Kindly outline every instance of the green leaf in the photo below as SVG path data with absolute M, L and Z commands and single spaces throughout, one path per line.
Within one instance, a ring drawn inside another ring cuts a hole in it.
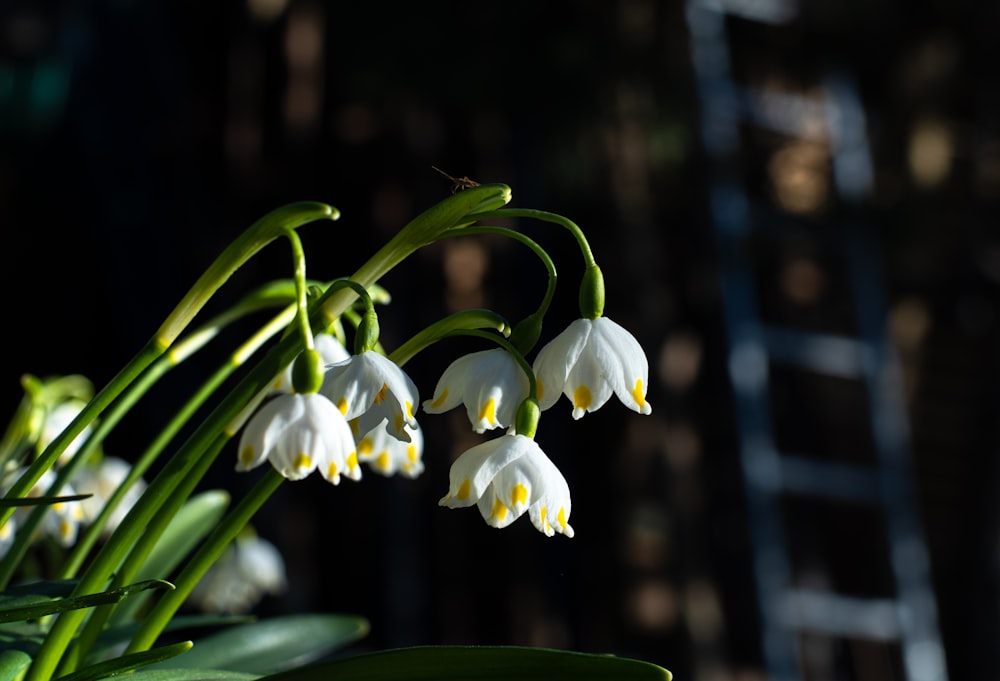
M 190 650 L 192 646 L 191 640 L 149 650 L 122 656 L 89 666 L 67 675 L 59 677 L 57 681 L 95 681 L 99 679 L 125 674 L 138 668 L 167 659 L 175 657 Z
M 79 580 L 47 580 L 28 583 L 7 588 L 0 595 L 0 609 L 32 604 L 56 598 L 69 596 L 77 584 Z
M 18 507 L 22 507 L 44 505 L 54 505 L 59 503 L 74 502 L 89 498 L 93 494 L 75 494 L 77 495 L 57 496 L 45 496 L 14 498 L 0 498 L 0 508 Z
M 119 602 L 131 593 L 154 589 L 174 589 L 173 585 L 162 580 L 147 580 L 109 591 L 72 597 L 51 599 L 32 604 L 0 609 L 0 622 L 8 622 L 34 619 L 71 610 L 94 607 L 107 604 Z
M 176 568 L 218 523 L 229 504 L 231 498 L 227 492 L 219 490 L 209 490 L 193 497 L 187 501 L 177 513 L 159 539 L 137 575 L 137 579 L 149 579 L 168 577 Z M 130 599 L 117 608 L 111 619 L 111 624 L 121 624 L 133 619 L 147 602 L 151 594 L 145 594 L 136 598 Z
M 184 631 L 186 636 L 190 636 L 190 630 L 196 628 L 217 628 L 256 621 L 254 617 L 242 615 L 193 614 L 173 617 L 163 632 L 171 632 Z M 140 625 L 139 621 L 107 628 L 99 634 L 97 640 L 91 649 L 88 657 L 97 660 L 105 659 L 109 651 L 131 641 Z M 0 629 L 1 637 L 4 629 Z
M 662 667 L 643 661 L 611 656 L 529 647 L 427 646 L 389 650 L 349 657 L 311 665 L 264 677 L 266 681 L 388 681 L 512 681 L 670 681 L 672 674 Z
M 194 668 L 178 668 L 176 669 L 147 669 L 130 674 L 127 681 L 254 681 L 260 678 L 260 675 L 240 672 Z
M 20 678 L 23 671 L 27 668 L 30 663 L 32 658 L 28 653 L 18 649 L 5 649 L 0 652 L 0 681 L 12 681 Z
M 196 641 L 194 649 L 181 660 L 158 664 L 157 668 L 183 667 L 214 669 L 263 674 L 273 673 L 311 662 L 366 635 L 370 627 L 366 619 L 352 615 L 305 614 L 280 617 L 233 627 Z

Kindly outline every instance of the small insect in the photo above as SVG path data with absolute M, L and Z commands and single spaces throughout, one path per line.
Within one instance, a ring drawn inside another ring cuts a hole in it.
M 480 185 L 481 184 L 465 176 L 458 178 L 454 177 L 434 166 L 430 167 L 448 179 L 453 183 L 451 193 L 454 194 L 462 190 Z

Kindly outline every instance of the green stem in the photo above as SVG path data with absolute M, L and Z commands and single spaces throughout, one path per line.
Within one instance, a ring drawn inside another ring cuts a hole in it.
M 170 493 L 166 501 L 157 511 L 115 574 L 111 587 L 129 583 L 140 570 L 159 539 L 181 507 L 185 503 L 220 451 L 232 435 L 225 431 L 174 489 Z M 184 406 L 158 437 L 151 448 L 158 454 L 204 402 L 233 371 L 243 365 L 250 355 L 266 341 L 288 325 L 296 311 L 296 306 L 290 306 L 261 329 L 232 354 L 230 361 L 220 368 Z M 111 619 L 117 605 L 96 610 L 80 634 L 74 653 L 75 657 L 84 657 L 104 626 Z
M 27 475 L 19 480 L 20 489 L 12 489 L 8 496 L 23 496 L 79 432 L 95 418 L 117 394 L 170 345 L 208 299 L 236 269 L 290 225 L 300 225 L 320 219 L 336 219 L 340 213 L 328 205 L 309 202 L 286 206 L 264 216 L 224 251 L 170 315 L 147 346 L 106 389 L 101 391 L 61 435 L 53 441 L 36 463 L 44 462 L 44 466 L 39 466 L 34 481 Z M 74 595 L 96 592 L 105 584 L 158 508 L 213 440 L 215 432 L 220 429 L 284 366 L 291 360 L 298 348 L 297 338 L 278 345 L 230 394 L 180 449 L 149 486 L 108 542 L 100 550 L 74 590 Z M 74 611 L 60 616 L 46 636 L 25 677 L 25 681 L 49 681 L 85 615 Z M 5 509 L 0 523 L 8 518 L 13 509 Z
M 223 251 L 175 308 L 157 332 L 137 354 L 84 408 L 77 416 L 45 449 L 11 487 L 6 498 L 19 498 L 25 496 L 74 439 L 129 385 L 158 357 L 163 354 L 209 299 L 239 267 L 288 227 L 301 225 L 320 219 L 337 219 L 339 212 L 333 207 L 313 202 L 300 202 L 277 209 L 260 219 Z M 0 509 L 0 526 L 12 516 L 14 508 Z M 29 669 L 29 677 L 34 675 Z
M 289 239 L 292 250 L 294 265 L 294 279 L 296 291 L 296 315 L 295 319 L 299 327 L 303 342 L 303 349 L 308 350 L 314 350 L 313 334 L 309 321 L 307 302 L 308 289 L 306 282 L 306 259 L 301 240 L 293 229 L 286 229 L 285 236 Z
M 502 208 L 497 210 L 472 215 L 468 218 L 478 221 L 494 218 L 530 218 L 559 225 L 569 230 L 578 243 L 586 267 L 597 265 L 588 242 L 580 227 L 574 222 L 563 216 L 550 212 L 533 209 L 511 208 Z
M 498 227 L 478 225 L 464 228 L 454 235 L 471 235 L 488 234 L 504 236 L 518 241 L 532 250 L 545 266 L 547 274 L 547 288 L 542 300 L 533 316 L 542 317 L 548 309 L 554 296 L 557 280 L 556 268 L 551 257 L 540 245 L 529 237 L 513 229 Z
M 271 286 L 256 292 L 177 343 L 169 352 L 159 357 L 115 402 L 87 440 L 69 462 L 61 467 L 47 493 L 55 494 L 72 479 L 76 472 L 134 405 L 164 374 L 209 342 L 229 323 L 266 306 L 283 302 Z M 198 397 L 189 401 L 131 468 L 129 474 L 103 506 L 99 516 L 91 523 L 78 541 L 61 569 L 61 579 L 72 577 L 100 536 L 108 519 L 128 491 L 200 405 L 240 363 L 229 362 L 200 392 Z M 37 529 L 49 508 L 41 506 L 32 512 L 23 524 L 19 524 L 17 537 L 0 562 L 0 589 L 6 587 L 31 544 Z M 266 335 L 251 340 L 257 347 L 288 323 L 290 316 L 287 310 L 268 324 Z
M 100 513 L 77 543 L 62 569 L 60 579 L 70 579 L 75 575 L 100 537 L 108 519 L 129 490 L 212 393 L 238 368 L 244 365 L 250 355 L 268 340 L 287 326 L 295 312 L 295 306 L 288 306 L 272 319 L 237 350 L 226 364 L 219 368 L 171 420 L 133 465 L 127 477 L 107 501 Z M 160 373 L 164 373 L 184 359 L 214 336 L 229 319 L 242 315 L 228 314 L 206 328 L 184 339 L 153 368 Z
M 114 589 L 126 584 L 135 577 L 169 523 L 197 486 L 230 438 L 225 434 L 220 434 L 201 454 L 148 523 L 142 536 L 138 538 L 127 557 L 115 573 L 109 588 Z M 70 653 L 60 664 L 59 670 L 61 675 L 74 670 L 79 661 L 84 660 L 113 613 L 115 605 L 108 605 L 94 609 Z
M 467 330 L 478 329 L 492 329 L 501 333 L 505 336 L 510 335 L 510 327 L 506 320 L 495 312 L 485 309 L 472 309 L 458 312 L 437 321 L 423 329 L 395 349 L 388 357 L 399 366 L 402 366 L 420 352 L 441 339 Z
M 502 209 L 486 213 L 470 216 L 481 220 L 490 217 L 526 217 L 557 224 L 569 230 L 579 245 L 584 261 L 584 272 L 579 289 L 578 300 L 581 318 L 595 319 L 603 315 L 605 300 L 605 285 L 603 275 L 593 256 L 591 249 L 582 231 L 577 224 L 561 215 L 532 209 Z M 537 341 L 537 337 L 533 338 L 527 327 L 524 334 L 518 334 L 518 346 L 527 346 Z M 536 329 L 540 332 L 540 326 Z
M 241 502 L 223 519 L 194 556 L 190 559 L 174 582 L 176 588 L 162 597 L 144 619 L 125 652 L 130 653 L 145 650 L 151 647 L 201 578 L 219 558 L 224 550 L 237 536 L 263 504 L 280 486 L 284 479 L 274 468 L 270 468 Z
M 12 485 L 5 498 L 11 499 L 22 498 L 31 490 L 46 470 L 50 469 L 71 442 L 110 405 L 112 401 L 140 375 L 164 350 L 154 338 L 85 406 L 77 416 L 59 435 L 55 437 L 39 456 Z M 15 510 L 12 506 L 0 509 L 0 525 L 5 524 Z

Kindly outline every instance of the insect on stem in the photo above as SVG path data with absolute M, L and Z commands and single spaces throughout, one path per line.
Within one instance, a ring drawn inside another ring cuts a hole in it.
M 473 187 L 480 186 L 480 183 L 473 180 L 466 176 L 458 178 L 454 177 L 440 169 L 432 165 L 431 168 L 450 180 L 453 184 L 451 191 L 452 195 L 461 190 Z

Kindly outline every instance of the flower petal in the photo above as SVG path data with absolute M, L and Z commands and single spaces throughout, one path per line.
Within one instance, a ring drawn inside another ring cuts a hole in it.
M 499 471 L 514 461 L 539 447 L 533 440 L 524 436 L 509 433 L 503 436 L 486 441 L 467 450 L 453 463 L 449 473 L 450 480 L 449 493 L 439 501 L 439 504 L 454 508 L 470 506 L 478 501 Z
M 305 409 L 299 395 L 285 394 L 276 397 L 262 407 L 251 419 L 244 429 L 239 444 L 236 471 L 248 471 L 260 465 L 266 458 L 286 429 L 301 417 Z
M 587 343 L 591 330 L 592 320 L 584 319 L 577 319 L 539 351 L 534 363 L 533 368 L 538 386 L 538 402 L 542 410 L 548 409 L 557 402 L 563 390 L 572 367 L 576 364 Z

